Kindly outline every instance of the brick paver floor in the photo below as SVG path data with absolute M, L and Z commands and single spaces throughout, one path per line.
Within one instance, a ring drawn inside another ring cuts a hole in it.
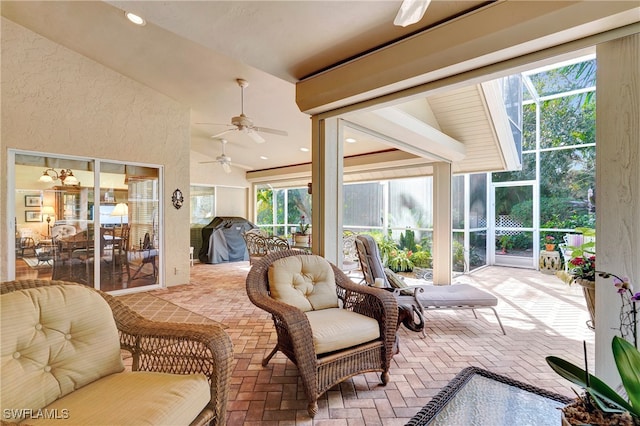
M 276 336 L 270 315 L 251 304 L 245 290 L 246 275 L 250 267 L 248 261 L 216 265 L 197 264 L 191 268 L 191 283 L 156 291 L 152 293 L 184 308 L 225 324 L 233 342 L 235 359 L 228 410 L 227 425 L 403 425 L 461 370 L 468 366 L 476 366 L 568 396 L 574 396 L 570 384 L 549 369 L 544 359 L 548 355 L 558 355 L 582 365 L 583 340 L 587 342 L 589 356 L 592 366 L 594 333 L 585 326 L 588 316 L 581 290 L 578 286 L 569 286 L 556 277 L 531 270 L 499 267 L 490 267 L 456 278 L 456 282 L 473 284 L 496 295 L 499 300 L 498 311 L 507 333 L 503 335 L 491 310 L 478 310 L 476 320 L 471 311 L 427 311 L 426 337 L 400 328 L 401 352 L 393 358 L 389 385 L 382 387 L 375 373 L 356 376 L 329 390 L 319 401 L 319 411 L 313 422 L 306 413 L 307 403 L 295 365 L 279 352 L 266 367 L 261 367 L 261 359 L 275 346 Z

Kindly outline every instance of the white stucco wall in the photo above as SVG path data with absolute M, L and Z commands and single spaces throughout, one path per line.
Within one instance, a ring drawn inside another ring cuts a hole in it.
M 596 124 L 597 152 L 596 164 L 597 248 L 597 270 L 610 272 L 621 277 L 628 277 L 636 292 L 640 290 L 640 119 L 640 66 L 640 33 L 597 45 L 598 68 L 597 73 L 597 120 Z M 612 280 L 596 277 L 596 375 L 615 387 L 619 380 L 612 353 L 611 342 L 619 323 L 620 298 L 613 287 Z
M 166 96 L 20 26 L 2 17 L 1 112 L 1 165 L 5 170 L 8 149 L 18 149 L 96 158 L 152 164 L 164 166 L 164 245 L 166 252 L 164 268 L 166 286 L 189 282 L 189 210 L 187 206 L 177 210 L 171 205 L 171 194 L 177 187 L 182 190 L 187 201 L 189 193 L 189 158 L 190 154 L 189 109 Z M 3 267 L 0 272 L 0 279 L 7 278 L 8 240 L 7 233 L 14 218 L 5 210 L 8 192 L 7 178 L 3 172 L 1 179 L 2 186 L 0 255 Z

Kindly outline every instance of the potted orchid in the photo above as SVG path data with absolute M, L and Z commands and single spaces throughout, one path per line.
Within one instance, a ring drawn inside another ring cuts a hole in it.
M 638 307 L 640 300 L 640 292 L 634 293 L 628 278 L 622 278 L 610 273 L 593 271 L 603 278 L 613 278 L 613 285 L 622 300 L 619 331 L 621 335 L 613 337 L 612 346 L 613 356 L 621 379 L 625 394 L 620 394 L 602 381 L 588 372 L 585 348 L 585 368 L 583 369 L 563 359 L 553 356 L 546 357 L 546 361 L 553 370 L 568 380 L 583 387 L 584 393 L 573 402 L 563 408 L 563 425 L 627 425 L 640 426 L 640 353 L 638 349 L 637 323 Z
M 585 354 L 585 370 L 563 359 L 553 356 L 546 357 L 546 361 L 554 371 L 569 381 L 582 387 L 585 391 L 574 402 L 562 408 L 563 418 L 563 425 L 622 425 L 635 426 L 640 425 L 640 374 L 638 368 L 640 364 L 640 353 L 637 348 L 621 337 L 615 336 L 612 342 L 612 349 L 615 361 L 626 395 L 621 395 L 600 379 L 590 374 L 587 367 Z

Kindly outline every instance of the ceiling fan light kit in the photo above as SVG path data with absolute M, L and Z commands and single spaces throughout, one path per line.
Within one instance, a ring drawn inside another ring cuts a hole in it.
M 222 167 L 225 173 L 231 173 L 231 157 L 226 156 L 225 151 L 225 146 L 227 142 L 225 139 L 221 139 L 222 149 L 222 153 L 220 156 L 216 157 L 216 161 L 221 164 Z
M 414 24 L 420 21 L 429 5 L 432 0 L 404 0 L 394 20 L 394 25 L 404 27 Z
M 232 117 L 230 126 L 234 128 L 232 128 L 224 131 L 212 136 L 212 138 L 216 138 L 233 131 L 239 131 L 246 134 L 257 143 L 262 143 L 266 140 L 257 132 L 268 133 L 283 136 L 288 136 L 288 132 L 281 130 L 255 126 L 252 119 L 244 114 L 244 90 L 249 84 L 247 80 L 241 78 L 237 78 L 236 81 L 241 90 L 241 112 L 239 115 Z M 198 123 L 201 124 L 215 124 L 213 123 Z

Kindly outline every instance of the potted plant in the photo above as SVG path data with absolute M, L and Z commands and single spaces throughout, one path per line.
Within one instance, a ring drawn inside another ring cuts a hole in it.
M 583 293 L 591 319 L 590 328 L 595 328 L 595 273 L 596 275 L 595 265 L 596 259 L 595 254 L 591 254 L 587 252 L 579 251 L 572 252 L 572 257 L 569 261 L 569 272 L 571 276 L 570 284 L 574 282 L 578 284 L 582 287 Z
M 511 236 L 507 235 L 502 235 L 499 240 L 500 246 L 502 251 L 501 252 L 502 254 L 506 254 L 508 249 L 512 248 L 513 244 L 511 240 Z
M 305 222 L 305 216 L 303 215 L 300 219 L 299 228 L 298 232 L 295 233 L 294 238 L 296 245 L 309 245 L 309 230 L 310 224 Z
M 388 267 L 394 272 L 408 272 L 412 271 L 414 266 L 411 260 L 412 252 L 403 250 L 393 250 L 390 254 L 388 261 Z
M 640 425 L 640 372 L 638 366 L 640 366 L 640 353 L 636 347 L 621 337 L 615 336 L 612 342 L 612 349 L 617 369 L 622 381 L 626 396 L 621 395 L 601 380 L 589 373 L 585 356 L 585 370 L 563 359 L 553 356 L 546 357 L 546 361 L 553 370 L 566 379 L 584 388 L 584 394 L 580 395 L 576 401 L 563 408 L 563 425 L 580 425 L 584 424 L 597 425 Z
M 545 250 L 548 251 L 554 251 L 556 246 L 555 243 L 555 237 L 551 235 L 547 235 L 546 237 L 545 235 Z

